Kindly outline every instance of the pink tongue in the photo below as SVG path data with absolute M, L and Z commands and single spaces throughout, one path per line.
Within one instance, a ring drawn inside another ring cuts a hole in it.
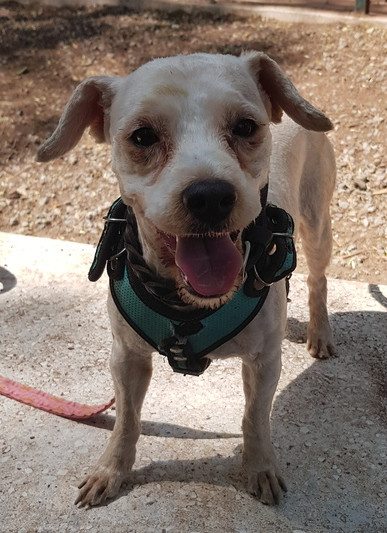
M 186 276 L 190 284 L 196 292 L 204 296 L 212 296 L 224 294 L 230 290 L 233 285 L 238 274 L 242 267 L 242 257 L 231 239 L 229 235 L 217 237 L 178 237 L 177 242 L 175 256 L 176 264 Z

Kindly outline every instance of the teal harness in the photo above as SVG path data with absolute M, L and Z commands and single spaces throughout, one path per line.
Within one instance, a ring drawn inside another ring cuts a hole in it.
M 138 237 L 136 220 L 131 209 L 125 206 L 120 197 L 110 208 L 89 274 L 89 279 L 94 282 L 101 276 L 106 264 L 110 282 L 110 290 L 115 303 L 121 314 L 130 326 L 159 353 L 166 356 L 174 371 L 185 374 L 200 375 L 212 362 L 205 356 L 239 333 L 258 314 L 266 299 L 271 284 L 285 277 L 289 277 L 296 264 L 296 255 L 292 236 L 294 227 L 292 217 L 283 210 L 273 206 L 266 206 L 264 212 L 243 233 L 242 239 L 245 247 L 245 283 L 228 303 L 215 310 L 198 309 L 183 303 L 179 298 L 172 281 L 157 280 L 152 272 L 146 267 Z

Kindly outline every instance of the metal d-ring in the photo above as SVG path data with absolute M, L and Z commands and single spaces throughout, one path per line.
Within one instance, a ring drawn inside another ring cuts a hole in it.
M 257 281 L 261 283 L 265 286 L 269 286 L 273 285 L 273 282 L 269 283 L 265 282 L 259 275 L 256 269 L 256 267 L 254 264 L 253 271 L 254 269 L 254 274 Z
M 118 258 L 126 252 L 126 248 L 123 248 L 120 252 L 110 257 L 108 261 L 109 261 L 111 269 L 114 271 L 116 268 Z
M 103 219 L 104 220 L 107 222 L 121 223 L 125 222 L 126 224 L 127 220 L 126 219 L 114 218 L 109 218 L 108 216 L 104 216 Z
M 251 249 L 251 245 L 250 241 L 245 240 L 247 241 L 244 242 L 245 246 L 245 252 L 243 260 L 242 270 L 243 274 L 243 283 L 245 282 L 247 278 L 246 267 L 249 257 Z

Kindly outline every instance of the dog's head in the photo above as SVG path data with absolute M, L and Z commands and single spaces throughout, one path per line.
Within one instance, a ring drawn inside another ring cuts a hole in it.
M 97 77 L 86 79 L 75 89 L 53 134 L 38 151 L 38 161 L 48 161 L 62 155 L 75 146 L 88 126 L 98 142 L 107 141 L 112 144 L 112 163 L 124 202 L 132 207 L 137 218 L 145 259 L 161 275 L 174 278 L 184 301 L 203 307 L 216 307 L 229 300 L 242 283 L 242 256 L 241 233 L 259 214 L 262 208 L 259 192 L 267 185 L 271 146 L 270 123 L 281 121 L 282 110 L 306 129 L 325 131 L 331 129 L 331 123 L 323 114 L 302 98 L 275 62 L 263 53 L 247 53 L 240 57 L 202 54 L 159 59 L 146 64 L 125 78 Z

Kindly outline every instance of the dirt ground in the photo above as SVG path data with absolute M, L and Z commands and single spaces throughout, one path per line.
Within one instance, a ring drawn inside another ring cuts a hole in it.
M 62 159 L 44 166 L 34 161 L 38 146 L 54 128 L 69 95 L 79 81 L 88 76 L 103 74 L 124 75 L 154 57 L 201 51 L 238 54 L 243 49 L 263 50 L 275 59 L 290 76 L 299 91 L 333 120 L 336 129 L 328 135 L 336 149 L 338 172 L 337 187 L 332 206 L 334 252 L 329 272 L 330 276 L 376 283 L 387 283 L 386 211 L 387 201 L 386 147 L 387 131 L 387 30 L 367 25 L 326 24 L 322 25 L 286 23 L 258 18 L 240 19 L 234 16 L 218 17 L 208 14 L 187 15 L 182 13 L 168 14 L 157 12 L 136 13 L 124 7 L 70 8 L 24 7 L 14 3 L 1 3 L 0 8 L 0 120 L 2 135 L 0 150 L 0 230 L 96 244 L 103 225 L 102 215 L 118 195 L 116 180 L 110 169 L 109 149 L 104 145 L 95 145 L 87 134 L 73 152 Z M 305 272 L 304 261 L 300 256 L 300 270 Z

